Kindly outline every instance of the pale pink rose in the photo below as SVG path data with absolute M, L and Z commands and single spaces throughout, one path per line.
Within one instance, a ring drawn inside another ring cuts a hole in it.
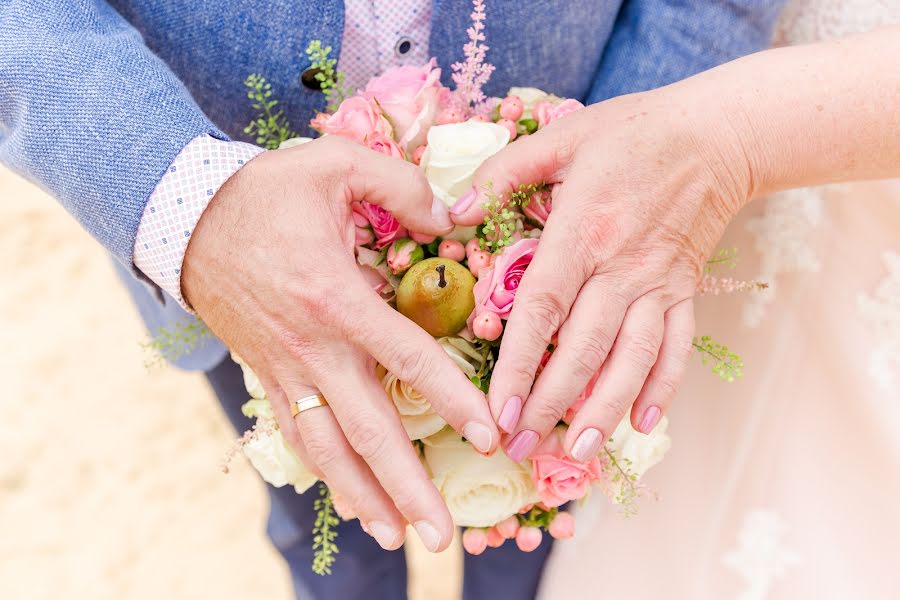
M 368 220 L 373 230 L 376 241 L 372 248 L 379 250 L 399 239 L 407 236 L 407 231 L 396 219 L 390 212 L 379 206 L 362 200 L 358 205 L 354 202 L 353 211 L 359 210 Z
M 543 127 L 554 121 L 580 109 L 585 107 L 582 103 L 573 99 L 567 99 L 558 104 L 551 103 L 546 101 L 537 103 L 532 110 L 533 118 L 537 120 L 540 126 Z
M 558 426 L 547 436 L 535 450 L 532 456 L 532 478 L 541 500 L 547 507 L 557 507 L 569 501 L 583 498 L 588 491 L 590 484 L 602 476 L 602 466 L 598 457 L 594 457 L 586 463 L 579 463 L 568 457 L 563 448 L 562 439 L 566 429 Z
M 528 238 L 519 241 L 512 245 L 505 248 L 499 255 L 495 255 L 490 267 L 480 269 L 478 276 L 478 281 L 474 287 L 475 309 L 470 317 L 470 326 L 475 317 L 486 311 L 494 312 L 503 319 L 507 319 L 512 308 L 518 286 L 524 273 L 534 256 L 539 240 Z
M 589 381 L 585 389 L 578 397 L 575 401 L 567 410 L 563 416 L 562 420 L 569 425 L 573 421 L 576 414 L 582 408 L 586 401 L 586 400 L 591 394 L 600 374 L 600 370 L 598 370 Z
M 573 537 L 575 529 L 575 520 L 573 514 L 563 511 L 559 511 L 548 527 L 548 531 L 553 538 L 561 540 Z
M 538 225 L 542 227 L 546 225 L 546 222 L 552 210 L 552 198 L 550 194 L 546 193 L 533 196 L 529 203 L 523 209 L 524 215 Z
M 397 143 L 389 137 L 377 132 L 370 135 L 366 140 L 367 146 L 370 149 L 388 156 L 405 160 L 405 156 L 403 151 Z
M 361 96 L 353 96 L 343 101 L 335 113 L 322 119 L 322 113 L 311 122 L 311 126 L 315 127 L 323 133 L 343 137 L 365 145 L 367 138 L 377 133 L 386 136 L 391 136 L 391 125 L 383 116 L 378 106 Z
M 377 102 L 394 126 L 396 136 L 401 146 L 406 150 L 411 150 L 424 142 L 428 129 L 434 123 L 442 94 L 443 87 L 440 82 L 441 69 L 436 68 L 436 60 L 433 59 L 421 67 L 403 66 L 389 69 L 384 74 L 369 81 L 362 93 L 366 99 Z

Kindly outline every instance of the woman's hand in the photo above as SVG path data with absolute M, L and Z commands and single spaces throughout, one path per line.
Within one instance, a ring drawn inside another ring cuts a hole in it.
M 690 101 L 680 104 L 669 89 L 623 97 L 571 113 L 488 159 L 475 176 L 477 194 L 490 182 L 499 194 L 536 181 L 554 184 L 552 210 L 542 234 L 538 251 L 520 284 L 492 378 L 489 399 L 494 418 L 512 436 L 505 450 L 515 461 L 527 457 L 600 371 L 595 385 L 568 430 L 565 448 L 574 459 L 585 460 L 596 454 L 630 408 L 633 427 L 645 433 L 651 431 L 670 404 L 691 352 L 694 324 L 692 298 L 705 263 L 730 220 L 751 195 L 752 179 L 748 164 L 724 114 L 717 121 L 704 114 L 703 122 L 719 122 L 719 128 L 700 129 Z M 475 224 L 482 219 L 481 201 L 453 219 L 459 224 Z M 550 341 L 558 333 L 558 345 L 537 380 L 534 375 Z

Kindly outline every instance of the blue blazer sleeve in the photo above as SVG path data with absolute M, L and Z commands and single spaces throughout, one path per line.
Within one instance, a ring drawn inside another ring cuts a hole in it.
M 626 0 L 620 11 L 588 99 L 592 103 L 624 94 L 656 88 L 685 78 L 746 54 L 768 47 L 775 24 L 785 0 Z
M 0 161 L 51 192 L 88 231 L 127 266 L 131 266 L 135 236 L 145 204 L 165 169 L 190 140 L 203 133 L 227 139 L 205 116 L 176 76 L 144 45 L 140 35 L 115 10 L 101 0 L 0 0 Z

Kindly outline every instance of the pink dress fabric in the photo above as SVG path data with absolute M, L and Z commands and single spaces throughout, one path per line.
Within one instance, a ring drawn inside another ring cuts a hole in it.
M 900 335 L 900 181 L 851 184 L 785 192 L 751 202 L 730 227 L 720 247 L 738 247 L 740 261 L 731 276 L 768 281 L 773 286 L 763 294 L 704 297 L 697 301 L 697 331 L 729 345 L 745 359 L 744 377 L 732 384 L 723 383 L 695 358 L 680 393 L 669 413 L 673 446 L 666 459 L 647 474 L 646 481 L 660 498 L 643 500 L 638 516 L 626 520 L 597 493 L 576 511 L 576 538 L 555 545 L 542 581 L 540 599 L 580 598 L 791 600 L 795 599 L 900 598 Z M 881 8 L 880 18 L 897 19 L 900 2 L 796 2 L 785 15 L 784 40 L 805 42 L 857 30 L 887 22 L 865 12 Z

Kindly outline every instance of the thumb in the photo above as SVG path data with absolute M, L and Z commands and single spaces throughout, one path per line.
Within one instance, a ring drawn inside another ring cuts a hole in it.
M 351 196 L 350 201 L 367 201 L 388 210 L 402 225 L 411 231 L 429 235 L 446 235 L 454 226 L 447 209 L 443 202 L 435 198 L 423 171 L 411 163 L 373 151 L 353 143 L 353 154 L 351 158 L 355 164 L 348 174 L 347 183 Z
M 474 176 L 472 189 L 461 197 L 450 210 L 452 219 L 455 224 L 468 226 L 482 224 L 485 215 L 484 204 L 489 193 L 506 198 L 521 185 L 536 183 L 557 183 L 557 173 L 568 160 L 563 157 L 566 153 L 556 149 L 559 145 L 557 133 L 550 130 L 542 131 L 517 139 L 489 158 L 479 167 Z

